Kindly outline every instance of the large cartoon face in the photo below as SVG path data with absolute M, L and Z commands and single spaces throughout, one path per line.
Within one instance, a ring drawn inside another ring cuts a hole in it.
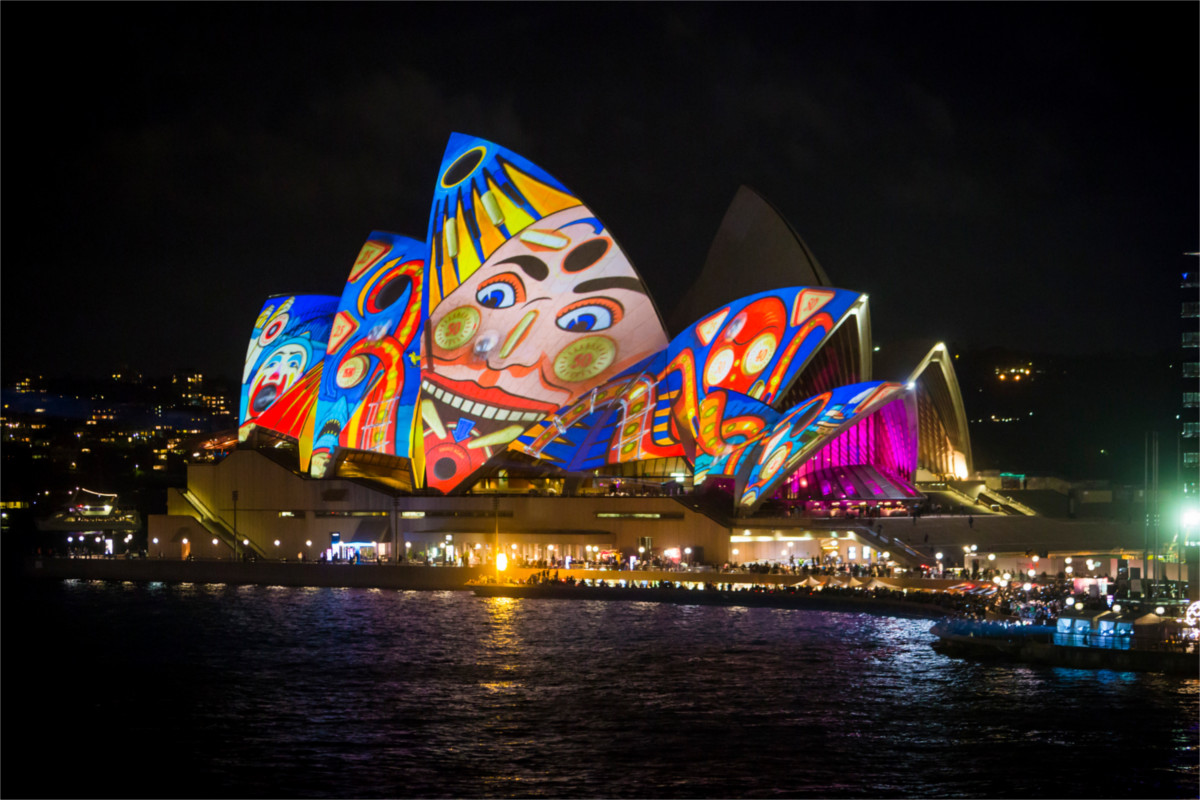
M 279 346 L 269 355 L 255 375 L 250 388 L 249 416 L 254 417 L 262 414 L 291 386 L 303 375 L 309 360 L 309 349 L 307 345 L 297 342 L 289 342 Z
M 576 206 L 547 216 L 500 246 L 485 263 L 457 288 L 431 313 L 432 347 L 429 380 L 448 395 L 457 415 L 487 419 L 505 419 L 530 423 L 573 401 L 582 393 L 664 345 L 653 333 L 661 330 L 656 313 L 639 278 L 600 223 L 585 206 Z

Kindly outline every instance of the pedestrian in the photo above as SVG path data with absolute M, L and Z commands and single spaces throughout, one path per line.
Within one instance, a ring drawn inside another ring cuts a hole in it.
M 969 515 L 968 516 L 968 526 L 973 529 L 973 516 Z

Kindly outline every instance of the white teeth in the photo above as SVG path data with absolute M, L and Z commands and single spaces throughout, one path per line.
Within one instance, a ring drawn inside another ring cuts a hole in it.
M 422 388 L 428 395 L 467 415 L 498 421 L 512 421 L 537 422 L 545 419 L 547 415 L 534 412 L 523 412 L 516 410 L 494 407 L 481 402 L 476 402 L 465 398 L 459 397 L 432 384 L 428 381 L 422 381 Z

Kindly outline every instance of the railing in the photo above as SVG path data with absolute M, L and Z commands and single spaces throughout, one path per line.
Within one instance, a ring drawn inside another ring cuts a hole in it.
M 1002 495 L 990 489 L 985 489 L 980 491 L 980 496 L 988 499 L 995 503 L 1012 508 L 1026 516 L 1036 516 L 1036 512 L 1032 509 L 1024 504 L 1006 495 Z
M 258 544 L 247 538 L 248 544 L 236 541 L 236 533 L 231 525 L 210 509 L 195 495 L 186 489 L 181 489 L 180 494 L 196 511 L 199 515 L 198 520 L 203 527 L 233 549 L 238 550 L 250 550 L 260 557 L 267 558 L 266 552 Z

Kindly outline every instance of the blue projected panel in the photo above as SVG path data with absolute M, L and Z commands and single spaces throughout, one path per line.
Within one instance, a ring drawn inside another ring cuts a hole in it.
M 420 345 L 425 243 L 386 232 L 373 232 L 362 248 L 351 269 L 332 324 L 317 401 L 310 475 L 322 478 L 339 449 L 362 450 L 420 460 L 420 453 L 414 454 L 414 435 L 420 380 Z
M 316 385 L 321 373 L 321 365 L 338 299 L 330 296 L 294 295 L 274 297 L 266 302 L 256 322 L 245 359 L 239 411 L 239 438 L 244 441 L 254 427 L 262 427 L 301 441 L 311 429 L 311 415 L 316 399 Z

